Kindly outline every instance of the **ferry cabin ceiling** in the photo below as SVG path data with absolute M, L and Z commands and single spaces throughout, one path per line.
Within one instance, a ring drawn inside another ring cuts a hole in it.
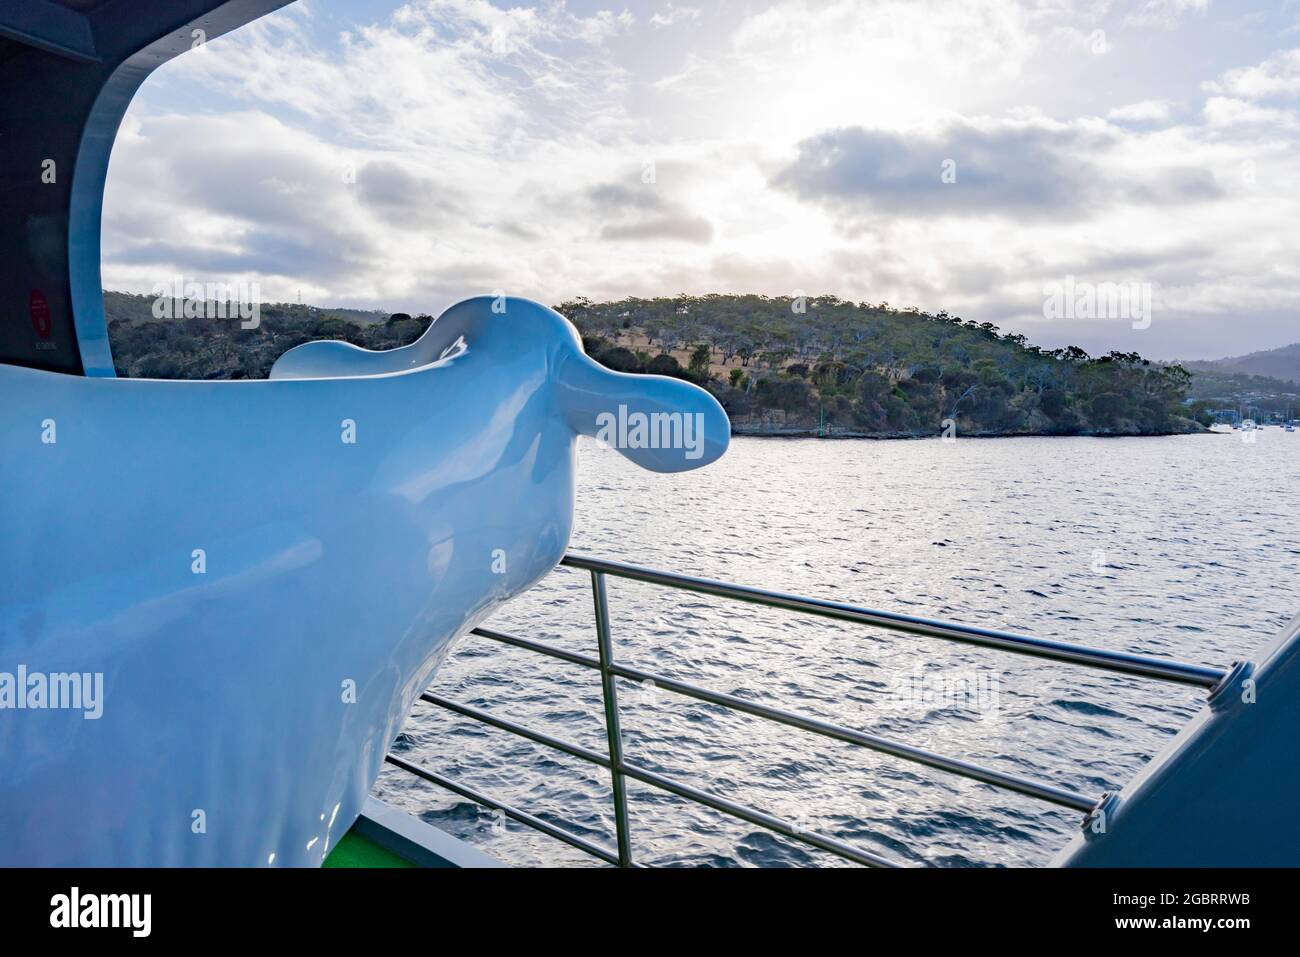
M 0 0 L 0 363 L 87 376 L 114 376 L 103 308 L 100 257 L 102 199 L 111 150 L 124 112 L 141 83 L 162 63 L 191 49 L 199 39 L 210 40 L 287 4 L 287 0 Z

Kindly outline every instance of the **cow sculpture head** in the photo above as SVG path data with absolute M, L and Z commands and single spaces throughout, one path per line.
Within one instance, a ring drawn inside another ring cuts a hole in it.
M 707 391 L 682 380 L 668 377 L 622 373 L 605 368 L 584 354 L 578 331 L 560 314 L 535 302 L 517 298 L 483 296 L 462 301 L 446 310 L 413 345 L 378 353 L 339 341 L 308 343 L 286 352 L 274 365 L 271 379 L 352 377 L 403 373 L 454 362 L 476 350 L 496 353 L 495 358 L 504 363 L 528 354 L 539 363 L 545 362 L 558 411 L 575 433 L 593 437 L 642 467 L 658 472 L 679 472 L 710 464 L 727 451 L 730 423 L 719 403 Z

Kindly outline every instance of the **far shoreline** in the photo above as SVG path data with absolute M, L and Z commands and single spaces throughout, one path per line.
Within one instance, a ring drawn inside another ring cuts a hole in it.
M 821 434 L 815 429 L 762 430 L 733 426 L 731 436 L 736 437 L 746 437 L 784 439 L 816 438 L 829 440 L 854 439 L 878 441 L 902 440 L 942 439 L 942 432 L 906 432 L 870 433 L 843 431 Z M 1070 433 L 1030 432 L 958 432 L 954 438 L 973 438 L 986 439 L 1009 438 L 1077 438 L 1082 437 L 1112 439 L 1172 437 L 1186 435 L 1231 435 L 1227 432 L 1217 432 L 1211 429 L 1196 428 L 1187 430 L 1145 433 L 1141 432 L 1085 431 Z

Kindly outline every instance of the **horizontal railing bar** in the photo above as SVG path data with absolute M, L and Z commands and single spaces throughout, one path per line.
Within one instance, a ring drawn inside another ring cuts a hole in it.
M 746 700 L 733 695 L 714 692 L 628 666 L 614 665 L 610 670 L 621 678 L 641 682 L 653 682 L 657 687 L 699 700 L 740 711 L 785 725 L 904 759 L 1076 810 L 1089 812 L 1097 805 L 1097 799 L 1061 788 L 942 755 L 899 742 Z
M 832 837 L 799 829 L 778 818 L 666 778 L 638 766 L 624 762 L 620 768 L 624 775 L 692 801 L 784 835 L 861 864 L 874 867 L 899 867 L 900 865 L 884 857 L 855 847 Z
M 855 861 L 870 866 L 897 866 L 887 860 L 827 836 L 799 831 L 777 818 L 675 782 L 642 768 L 622 762 L 618 770 L 627 776 L 707 806 Z M 515 722 L 500 718 L 484 710 L 460 703 L 426 691 L 420 699 L 467 717 L 606 768 L 612 767 L 609 758 L 591 750 L 527 728 Z
M 736 696 L 712 691 L 641 669 L 615 663 L 609 670 L 618 677 L 643 683 L 652 682 L 656 687 L 819 735 L 870 749 L 1086 813 L 1096 806 L 1097 800 L 1065 789 L 945 756 L 906 744 L 747 700 Z M 552 645 L 478 628 L 475 634 L 591 668 L 599 668 L 597 660 L 556 649 Z M 557 741 L 489 715 L 484 720 L 499 727 L 509 724 L 505 729 L 555 747 Z M 471 718 L 487 714 L 448 701 L 445 705 Z M 609 766 L 602 756 L 590 752 L 574 755 L 590 760 Z M 430 701 L 434 696 L 427 692 L 421 697 Z M 571 745 L 559 748 L 573 754 Z
M 490 725 L 596 765 L 609 769 L 612 765 L 607 755 L 562 740 L 541 732 L 534 731 L 522 725 L 496 716 L 487 711 L 469 706 L 430 692 L 421 693 L 421 700 L 444 708 L 468 718 Z
M 479 627 L 472 629 L 471 634 L 514 646 L 573 664 L 597 670 L 600 668 L 599 659 L 592 657 L 567 651 L 553 645 L 524 638 L 487 628 Z
M 508 817 L 551 837 L 561 841 L 615 866 L 619 864 L 618 856 L 602 847 L 564 829 L 553 825 L 529 813 L 515 808 L 470 787 L 456 782 L 434 772 L 400 758 L 390 753 L 386 757 L 386 761 L 410 773 L 488 808 L 499 811 Z
M 650 569 L 602 559 L 566 554 L 561 561 L 562 565 L 672 588 L 874 626 L 896 631 L 955 641 L 1106 670 L 1212 689 L 1222 682 L 1227 673 L 1224 669 L 1061 642 L 890 612 L 868 609 L 838 602 L 808 598 L 762 589 Z

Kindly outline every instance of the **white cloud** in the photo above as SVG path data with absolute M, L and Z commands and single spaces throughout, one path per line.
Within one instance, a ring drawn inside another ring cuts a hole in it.
M 851 0 L 783 0 L 747 17 L 733 34 L 725 72 L 732 80 L 728 96 L 742 106 L 740 116 L 769 129 L 779 126 L 793 132 L 868 120 L 877 126 L 906 126 L 963 110 L 1013 87 L 1038 47 L 1033 6 L 1012 0 L 882 0 L 868 5 Z
M 1216 96 L 1208 99 L 1204 107 L 1204 117 L 1209 126 L 1218 128 L 1249 125 L 1261 125 L 1270 130 L 1279 131 L 1297 128 L 1298 118 L 1294 112 L 1265 107 L 1237 98 Z
M 1121 122 L 1166 120 L 1170 117 L 1172 104 L 1165 100 L 1146 100 L 1129 104 L 1110 110 L 1106 118 Z
M 670 2 L 664 9 L 656 11 L 651 17 L 649 21 L 652 26 L 657 28 L 668 27 L 681 22 L 696 20 L 700 17 L 701 12 L 698 8 L 688 7 L 678 7 Z
M 1205 87 L 1209 92 L 1224 93 L 1247 99 L 1257 99 L 1284 96 L 1295 96 L 1300 93 L 1300 48 L 1279 52 L 1256 66 L 1229 70 L 1222 74 L 1218 81 L 1206 83 Z
M 749 7 L 711 7 L 697 18 L 660 0 L 579 15 L 557 0 L 525 7 L 474 0 L 413 0 L 383 20 L 328 32 L 351 8 L 341 0 L 319 0 L 307 11 L 292 8 L 176 61 L 150 82 L 118 138 L 107 196 L 104 243 L 106 285 L 144 291 L 178 271 L 206 280 L 258 280 L 268 296 L 432 313 L 460 297 L 500 289 L 544 300 L 721 291 L 787 294 L 796 289 L 952 311 L 1062 343 L 1077 331 L 1041 325 L 1041 284 L 1065 276 L 1155 283 L 1167 309 L 1144 338 L 1112 344 L 1164 356 L 1250 351 L 1211 342 L 1216 322 L 1226 334 L 1257 327 L 1258 346 L 1282 344 L 1300 290 L 1300 276 L 1275 266 L 1300 239 L 1300 176 L 1292 160 L 1300 133 L 1293 99 L 1294 56 L 1263 48 L 1227 61 L 1210 9 L 1175 34 L 1117 27 L 1102 58 L 1084 43 L 1109 15 L 1106 3 L 1071 0 L 786 0 Z M 1193 48 L 1210 65 L 1198 76 L 1185 69 Z M 946 159 L 956 162 L 956 183 L 938 179 Z M 1132 62 L 1138 32 L 1144 62 Z M 1145 3 L 1115 14 L 1150 13 Z

